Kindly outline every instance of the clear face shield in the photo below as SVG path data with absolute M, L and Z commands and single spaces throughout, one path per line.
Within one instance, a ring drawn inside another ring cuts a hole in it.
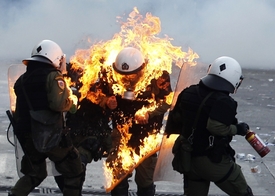
M 66 63 L 66 54 L 64 54 L 58 59 L 59 61 L 59 68 L 58 69 L 63 73 L 61 74 L 66 74 L 67 72 L 66 66 L 67 68 Z
M 124 86 L 127 91 L 134 91 L 136 85 L 139 80 L 138 74 L 134 73 L 136 74 L 122 75 L 121 76 L 121 82 L 122 82 Z
M 140 70 L 136 73 L 128 74 L 117 74 L 118 80 L 121 85 L 125 88 L 125 91 L 123 95 L 123 98 L 126 99 L 134 100 L 135 98 L 135 91 L 137 83 L 139 82 L 142 77 L 144 73 L 144 69 Z
M 235 92 L 236 94 L 237 90 L 241 84 L 244 78 L 241 74 L 240 79 L 235 88 L 234 94 Z

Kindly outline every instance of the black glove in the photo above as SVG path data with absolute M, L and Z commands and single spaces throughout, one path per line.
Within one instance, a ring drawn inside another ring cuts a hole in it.
M 248 124 L 243 122 L 241 123 L 239 123 L 235 126 L 237 126 L 237 135 L 245 136 L 248 132 L 249 130 L 250 129 Z

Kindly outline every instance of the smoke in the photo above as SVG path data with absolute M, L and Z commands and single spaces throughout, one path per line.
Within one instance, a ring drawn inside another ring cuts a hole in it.
M 209 64 L 216 58 L 223 55 L 234 57 L 245 68 L 274 69 L 275 65 L 274 55 L 275 49 L 275 2 L 272 0 L 249 0 L 227 1 L 213 0 L 209 1 L 193 0 L 173 0 L 169 1 L 163 0 L 83 0 L 79 1 L 75 0 L 49 0 L 45 1 L 27 0 L 0 1 L 0 61 L 15 61 L 20 62 L 24 58 L 29 57 L 33 46 L 43 39 L 50 39 L 58 43 L 67 55 L 68 59 L 79 48 L 87 48 L 94 42 L 111 39 L 115 33 L 120 32 L 120 26 L 116 17 L 121 16 L 126 20 L 129 14 L 135 6 L 143 16 L 148 12 L 160 18 L 162 30 L 159 36 L 167 35 L 174 40 L 171 42 L 176 46 L 181 46 L 183 50 L 187 50 L 189 47 L 201 56 L 198 61 Z

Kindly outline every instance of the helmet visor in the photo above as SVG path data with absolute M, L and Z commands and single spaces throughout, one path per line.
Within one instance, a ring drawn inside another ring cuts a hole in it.
M 237 84 L 234 92 L 235 94 L 237 91 L 237 90 L 242 83 L 242 82 L 244 78 L 242 75 L 241 75 L 239 83 Z
M 121 84 L 126 90 L 130 91 L 134 91 L 137 84 L 142 78 L 142 77 L 144 74 L 144 70 L 142 69 L 135 73 L 127 74 L 121 74 L 117 72 L 115 72 L 116 78 L 117 78 L 117 82 Z
M 58 69 L 63 73 L 61 74 L 66 74 L 67 72 L 66 66 L 67 68 L 66 63 L 66 56 L 64 53 L 59 59 L 59 65 Z

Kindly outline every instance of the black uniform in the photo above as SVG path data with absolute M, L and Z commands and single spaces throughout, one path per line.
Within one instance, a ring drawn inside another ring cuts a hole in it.
M 180 127 L 180 129 L 178 129 L 184 137 L 189 139 L 189 141 L 192 145 L 193 150 L 191 153 L 191 171 L 184 174 L 188 192 L 187 195 L 195 196 L 200 195 L 208 195 L 210 182 L 214 182 L 217 186 L 229 195 L 234 196 L 249 195 L 253 195 L 251 190 L 247 184 L 242 172 L 240 166 L 235 163 L 234 157 L 235 151 L 231 148 L 230 144 L 232 137 L 238 133 L 236 114 L 237 106 L 237 102 L 232 99 L 227 92 L 215 91 L 207 87 L 201 82 L 199 84 L 190 86 L 182 91 L 179 95 L 175 106 L 171 114 L 173 126 Z M 194 125 L 199 106 L 203 100 L 210 92 L 213 92 L 204 104 L 200 112 L 198 120 L 196 125 Z M 193 132 L 191 128 L 196 128 Z
M 23 90 L 23 87 L 34 111 L 43 110 L 48 110 L 61 113 L 70 109 L 72 105 L 72 100 L 69 99 L 69 92 L 63 79 L 61 72 L 56 69 L 51 65 L 38 62 L 30 61 L 27 66 L 27 70 L 16 82 L 14 86 L 15 93 L 17 97 L 16 102 L 16 108 L 14 116 L 16 124 L 15 128 L 15 132 L 25 153 L 21 163 L 21 172 L 25 175 L 19 179 L 16 184 L 11 190 L 11 195 L 22 196 L 26 196 L 47 177 L 46 163 L 44 159 L 48 158 L 55 163 L 56 170 L 65 176 L 64 184 L 65 183 L 63 191 L 64 195 L 74 195 L 78 196 L 80 194 L 82 167 L 80 158 L 75 148 L 70 145 L 60 145 L 66 143 L 62 140 L 60 144 L 47 152 L 43 153 L 37 150 L 34 145 L 34 141 L 31 134 L 37 130 L 31 128 L 31 120 L 29 111 L 30 109 Z M 42 138 L 45 135 L 41 135 Z
M 130 123 L 129 132 L 131 135 L 127 145 L 128 146 L 135 149 L 136 153 L 139 154 L 139 150 L 138 146 L 140 145 L 142 140 L 154 131 L 158 132 L 162 126 L 163 115 L 167 110 L 170 106 L 165 102 L 165 97 L 170 94 L 172 90 L 171 90 L 169 74 L 166 71 L 165 74 L 161 77 L 165 76 L 165 80 L 166 86 L 162 88 L 157 85 L 156 80 L 152 80 L 150 85 L 146 89 L 146 91 L 142 93 L 134 100 L 130 100 L 124 99 L 120 96 L 117 96 L 118 107 L 113 111 L 112 119 L 114 131 L 113 132 L 113 136 L 114 148 L 118 148 L 119 144 L 115 142 L 120 139 L 119 132 L 119 127 Z M 153 174 L 157 159 L 157 155 L 156 154 L 146 159 L 136 168 L 135 181 L 136 182 L 138 191 L 137 194 L 141 196 L 144 195 L 149 196 L 154 195 L 155 191 L 155 186 L 153 182 Z M 136 112 L 144 106 L 148 106 L 150 104 L 147 100 L 153 97 L 160 106 L 154 111 L 149 113 L 149 120 L 148 124 L 136 124 L 134 118 Z M 128 190 L 129 186 L 126 178 L 110 192 L 114 196 L 128 196 Z

